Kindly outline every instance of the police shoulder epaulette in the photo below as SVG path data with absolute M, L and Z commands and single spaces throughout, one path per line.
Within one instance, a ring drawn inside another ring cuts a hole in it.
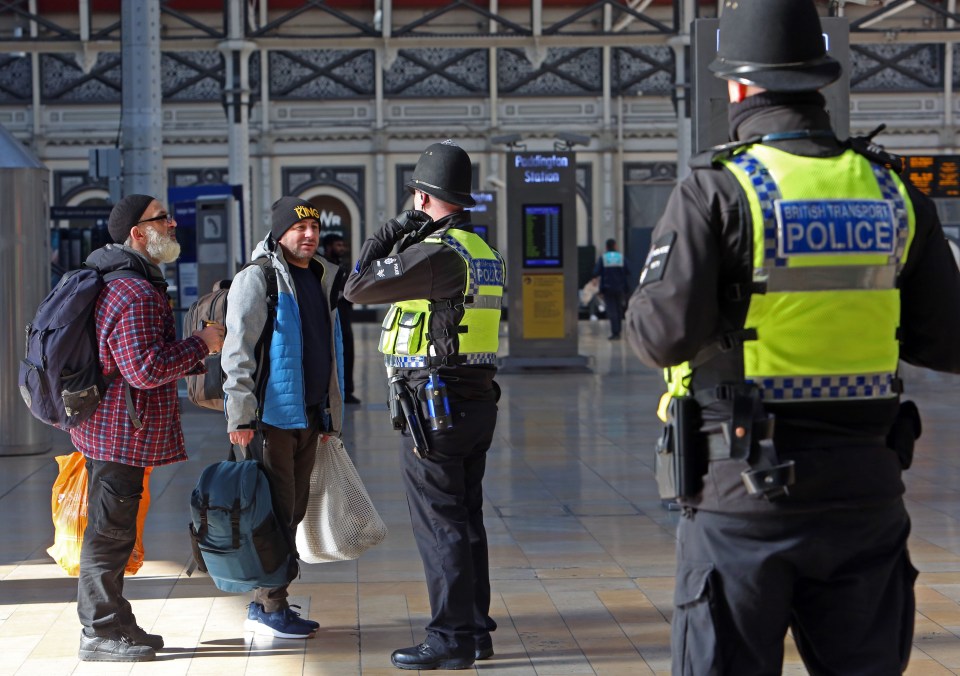
M 701 169 L 716 166 L 733 155 L 734 151 L 747 146 L 752 145 L 760 141 L 761 137 L 755 136 L 747 139 L 731 142 L 725 144 L 714 146 L 692 157 L 688 164 L 691 169 Z
M 848 138 L 846 143 L 848 147 L 872 162 L 883 165 L 899 174 L 903 168 L 903 158 L 887 151 L 881 146 L 873 142 L 873 138 L 879 133 L 885 129 L 886 125 L 882 124 L 866 135 Z

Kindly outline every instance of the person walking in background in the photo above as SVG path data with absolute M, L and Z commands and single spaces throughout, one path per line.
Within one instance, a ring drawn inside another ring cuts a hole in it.
M 645 364 L 668 369 L 668 394 L 660 411 L 668 426 L 659 452 L 683 464 L 671 479 L 672 461 L 660 463 L 658 484 L 678 487 L 681 501 L 672 638 L 673 674 L 777 674 L 782 672 L 785 634 L 790 629 L 808 671 L 817 674 L 899 674 L 907 667 L 913 636 L 916 574 L 906 547 L 911 523 L 904 505 L 902 471 L 909 467 L 920 423 L 915 405 L 900 400 L 899 360 L 947 372 L 960 373 L 960 276 L 931 201 L 889 169 L 899 161 L 863 139 L 837 140 L 819 90 L 839 78 L 842 65 L 826 52 L 821 24 L 813 0 L 740 0 L 724 3 L 719 29 L 719 52 L 710 70 L 727 80 L 731 142 L 692 159 L 692 171 L 675 189 L 652 235 L 652 246 L 627 312 L 627 339 Z
M 287 195 L 273 203 L 271 229 L 254 250 L 252 260 L 266 259 L 277 277 L 278 295 L 274 325 L 265 364 L 257 362 L 257 347 L 268 319 L 266 271 L 258 265 L 245 266 L 235 277 L 229 289 L 226 322 L 227 335 L 221 359 L 229 440 L 260 462 L 268 478 L 277 519 L 289 529 L 291 542 L 305 514 L 320 432 L 340 435 L 342 418 L 339 331 L 336 308 L 343 281 L 341 269 L 316 255 L 320 239 L 319 212 L 310 202 Z M 312 638 L 320 625 L 301 616 L 288 605 L 288 584 L 275 588 L 257 588 L 244 627 L 257 633 L 283 638 Z
M 607 316 L 609 318 L 611 331 L 610 340 L 620 340 L 623 314 L 625 300 L 629 290 L 628 280 L 629 272 L 623 256 L 617 249 L 617 245 L 615 239 L 608 239 L 605 244 L 606 250 L 604 254 L 598 258 L 593 273 L 594 278 L 598 278 L 600 294 L 603 298 Z
M 339 313 L 343 347 L 344 404 L 358 404 L 362 402 L 354 394 L 355 389 L 353 376 L 355 355 L 354 348 L 354 337 L 352 327 L 353 304 L 341 295 L 336 306 Z M 344 260 L 347 251 L 344 239 L 340 234 L 331 233 L 322 238 L 323 256 L 326 260 L 340 267 L 347 275 L 350 271 L 349 260 Z
M 107 228 L 114 242 L 91 253 L 86 262 L 104 274 L 129 271 L 132 276 L 109 280 L 96 303 L 95 326 L 100 362 L 105 376 L 113 376 L 98 408 L 90 418 L 69 431 L 73 445 L 85 456 L 88 476 L 88 511 L 81 552 L 76 611 L 83 626 L 78 657 L 84 661 L 149 662 L 164 645 L 162 636 L 148 633 L 138 625 L 129 602 L 123 596 L 125 567 L 136 542 L 138 513 L 146 468 L 186 460 L 176 380 L 190 373 L 202 372 L 205 356 L 222 348 L 224 327 L 210 325 L 182 340 L 176 340 L 174 318 L 159 265 L 176 261 L 181 250 L 176 238 L 176 222 L 160 201 L 150 196 L 135 194 L 124 197 L 112 208 Z

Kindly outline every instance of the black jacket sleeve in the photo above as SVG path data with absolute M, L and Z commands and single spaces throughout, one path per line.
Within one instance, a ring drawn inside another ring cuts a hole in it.
M 907 185 L 916 216 L 916 232 L 900 277 L 901 299 L 901 358 L 911 364 L 936 370 L 960 373 L 960 274 L 938 218 L 934 204 L 912 186 Z
M 343 296 L 351 302 L 371 304 L 386 303 L 416 299 L 445 299 L 463 292 L 465 285 L 465 269 L 457 254 L 440 244 L 422 243 L 415 244 L 398 253 L 391 253 L 402 236 L 392 230 L 389 222 L 363 244 L 355 270 L 347 280 Z
M 723 232 L 736 231 L 738 214 L 736 202 L 726 197 L 737 192 L 732 179 L 717 169 L 695 173 L 683 180 L 672 193 L 664 213 L 653 232 L 651 250 L 629 303 L 626 315 L 628 341 L 641 360 L 650 367 L 661 368 L 676 365 L 690 359 L 719 332 L 720 312 L 718 281 L 721 277 Z

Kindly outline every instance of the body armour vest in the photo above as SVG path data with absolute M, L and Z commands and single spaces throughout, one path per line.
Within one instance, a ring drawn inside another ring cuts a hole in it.
M 727 359 L 737 350 L 742 350 L 743 382 L 759 387 L 764 402 L 883 399 L 897 397 L 901 388 L 897 378 L 900 301 L 897 281 L 915 232 L 914 211 L 904 186 L 895 173 L 849 150 L 836 157 L 814 158 L 793 155 L 768 146 L 754 145 L 722 162 L 746 193 L 750 217 L 744 228 L 751 228 L 753 257 L 748 309 L 743 329 L 722 337 L 718 344 L 704 349 L 691 363 L 669 370 L 669 391 L 674 395 L 685 394 L 692 369 L 716 359 Z M 706 384 L 698 378 L 698 391 Z
M 447 246 L 460 256 L 466 268 L 466 284 L 461 296 L 441 300 L 417 299 L 394 303 L 388 311 L 383 323 L 379 347 L 389 368 L 422 368 L 444 366 L 495 364 L 505 275 L 505 267 L 501 255 L 489 246 L 476 234 L 463 230 L 451 228 L 436 236 L 427 237 L 423 242 Z

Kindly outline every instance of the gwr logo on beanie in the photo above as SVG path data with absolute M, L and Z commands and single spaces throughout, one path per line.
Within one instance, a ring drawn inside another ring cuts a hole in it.
M 151 196 L 139 194 L 132 194 L 124 197 L 112 208 L 108 221 L 108 232 L 115 243 L 122 244 L 127 240 L 131 229 L 141 218 L 147 208 L 155 198 Z
M 306 200 L 291 196 L 283 196 L 272 205 L 272 214 L 271 233 L 275 240 L 279 240 L 292 225 L 306 218 L 311 218 L 320 221 L 320 211 Z

